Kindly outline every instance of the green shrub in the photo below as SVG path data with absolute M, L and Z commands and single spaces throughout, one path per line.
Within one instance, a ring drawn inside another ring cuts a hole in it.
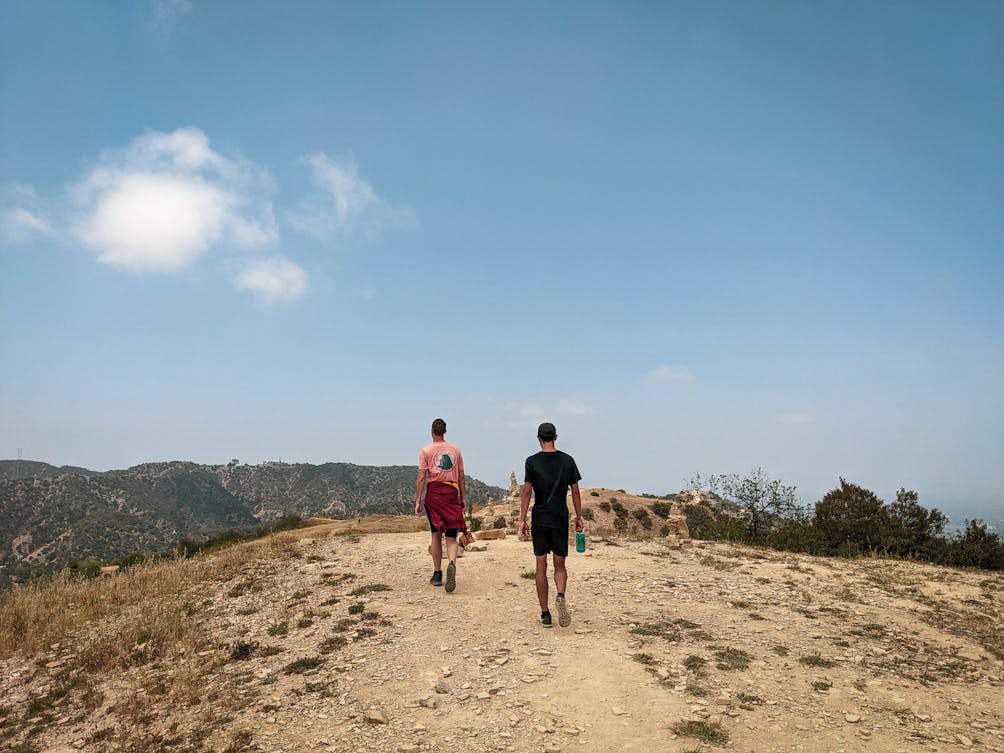
M 292 530 L 296 529 L 302 526 L 303 520 L 299 515 L 293 514 L 288 514 L 284 516 L 272 526 L 272 532 L 278 532 Z
M 241 640 L 234 643 L 231 647 L 230 659 L 236 661 L 250 659 L 260 647 L 260 643 L 253 641 L 245 641 Z
M 652 511 L 659 517 L 664 519 L 668 518 L 671 511 L 671 505 L 665 502 L 656 502 L 652 504 Z
M 90 579 L 99 576 L 101 571 L 101 565 L 99 561 L 93 558 L 87 558 L 80 560 L 74 560 L 68 563 L 65 569 L 73 575 Z
M 585 520 L 594 521 L 595 517 L 593 510 L 587 507 L 582 509 L 582 516 Z
M 115 559 L 111 564 L 116 565 L 123 571 L 147 561 L 147 555 L 138 552 L 134 552 Z
M 320 666 L 323 661 L 321 658 L 311 657 L 298 659 L 286 666 L 284 670 L 285 674 L 300 674 Z
M 633 511 L 633 516 L 645 530 L 650 530 L 652 527 L 652 522 L 647 510 L 643 508 L 638 508 Z

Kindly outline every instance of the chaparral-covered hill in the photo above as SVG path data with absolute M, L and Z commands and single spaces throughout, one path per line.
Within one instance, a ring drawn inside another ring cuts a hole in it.
M 288 514 L 340 518 L 372 514 L 398 514 L 410 510 L 414 501 L 415 468 L 411 466 L 363 466 L 346 463 L 298 464 L 272 462 L 255 465 L 205 465 L 178 461 L 140 464 L 125 470 L 98 472 L 64 466 L 60 468 L 35 461 L 0 460 L 0 574 L 22 578 L 47 571 L 73 560 L 92 558 L 104 563 L 133 552 L 160 553 L 187 537 L 206 535 L 227 529 L 254 527 Z M 467 486 L 469 500 L 481 504 L 491 496 L 500 497 L 504 491 L 468 477 Z

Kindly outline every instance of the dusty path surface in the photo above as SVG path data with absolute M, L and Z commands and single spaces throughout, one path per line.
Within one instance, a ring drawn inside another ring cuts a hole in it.
M 570 628 L 539 626 L 529 545 L 510 537 L 460 559 L 456 593 L 430 586 L 426 533 L 325 536 L 303 532 L 296 556 L 215 585 L 204 597 L 214 646 L 199 655 L 125 670 L 102 683 L 103 705 L 85 717 L 67 718 L 35 738 L 38 751 L 144 749 L 114 746 L 101 730 L 131 723 L 157 731 L 160 750 L 360 751 L 670 751 L 718 748 L 749 753 L 783 752 L 1004 750 L 1002 644 L 1004 576 L 876 560 L 828 560 L 716 543 L 673 551 L 656 542 L 591 543 L 587 553 L 569 555 Z M 152 691 L 159 672 L 169 683 L 188 677 L 193 697 L 186 703 L 158 701 Z M 240 640 L 255 644 L 248 659 L 234 660 L 232 652 Z M 124 717 L 122 709 L 142 695 L 145 713 Z

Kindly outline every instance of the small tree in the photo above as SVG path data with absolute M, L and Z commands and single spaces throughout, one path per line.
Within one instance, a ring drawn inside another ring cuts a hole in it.
M 965 530 L 954 536 L 948 545 L 945 558 L 947 564 L 958 566 L 975 567 L 991 570 L 1004 570 L 1004 542 L 996 531 L 990 529 L 983 520 L 967 520 Z
M 888 514 L 881 499 L 874 492 L 840 478 L 840 487 L 828 492 L 815 506 L 814 524 L 819 531 L 829 553 L 854 554 L 879 548 L 888 531 Z
M 948 522 L 946 516 L 935 508 L 929 510 L 919 505 L 919 493 L 901 488 L 897 493 L 895 502 L 887 505 L 888 530 L 882 547 L 888 552 L 900 556 L 919 556 L 925 559 L 933 558 L 944 544 L 944 530 Z
M 788 486 L 775 479 L 770 479 L 761 468 L 756 468 L 746 476 L 735 474 L 726 474 L 709 477 L 708 482 L 709 490 L 743 510 L 747 516 L 749 536 L 754 539 L 760 538 L 779 522 L 794 515 L 799 509 L 795 494 L 795 486 Z M 700 485 L 699 476 L 694 479 Z

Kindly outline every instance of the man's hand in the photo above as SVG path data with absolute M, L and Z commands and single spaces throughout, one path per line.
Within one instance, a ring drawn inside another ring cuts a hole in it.
M 417 516 L 421 516 L 421 505 L 420 501 L 416 501 L 415 508 L 415 515 Z
M 523 541 L 529 540 L 530 536 L 529 527 L 527 522 L 525 519 L 520 522 L 519 538 Z
M 576 515 L 575 520 L 575 531 L 580 532 L 584 530 L 584 524 L 583 519 L 581 515 Z

